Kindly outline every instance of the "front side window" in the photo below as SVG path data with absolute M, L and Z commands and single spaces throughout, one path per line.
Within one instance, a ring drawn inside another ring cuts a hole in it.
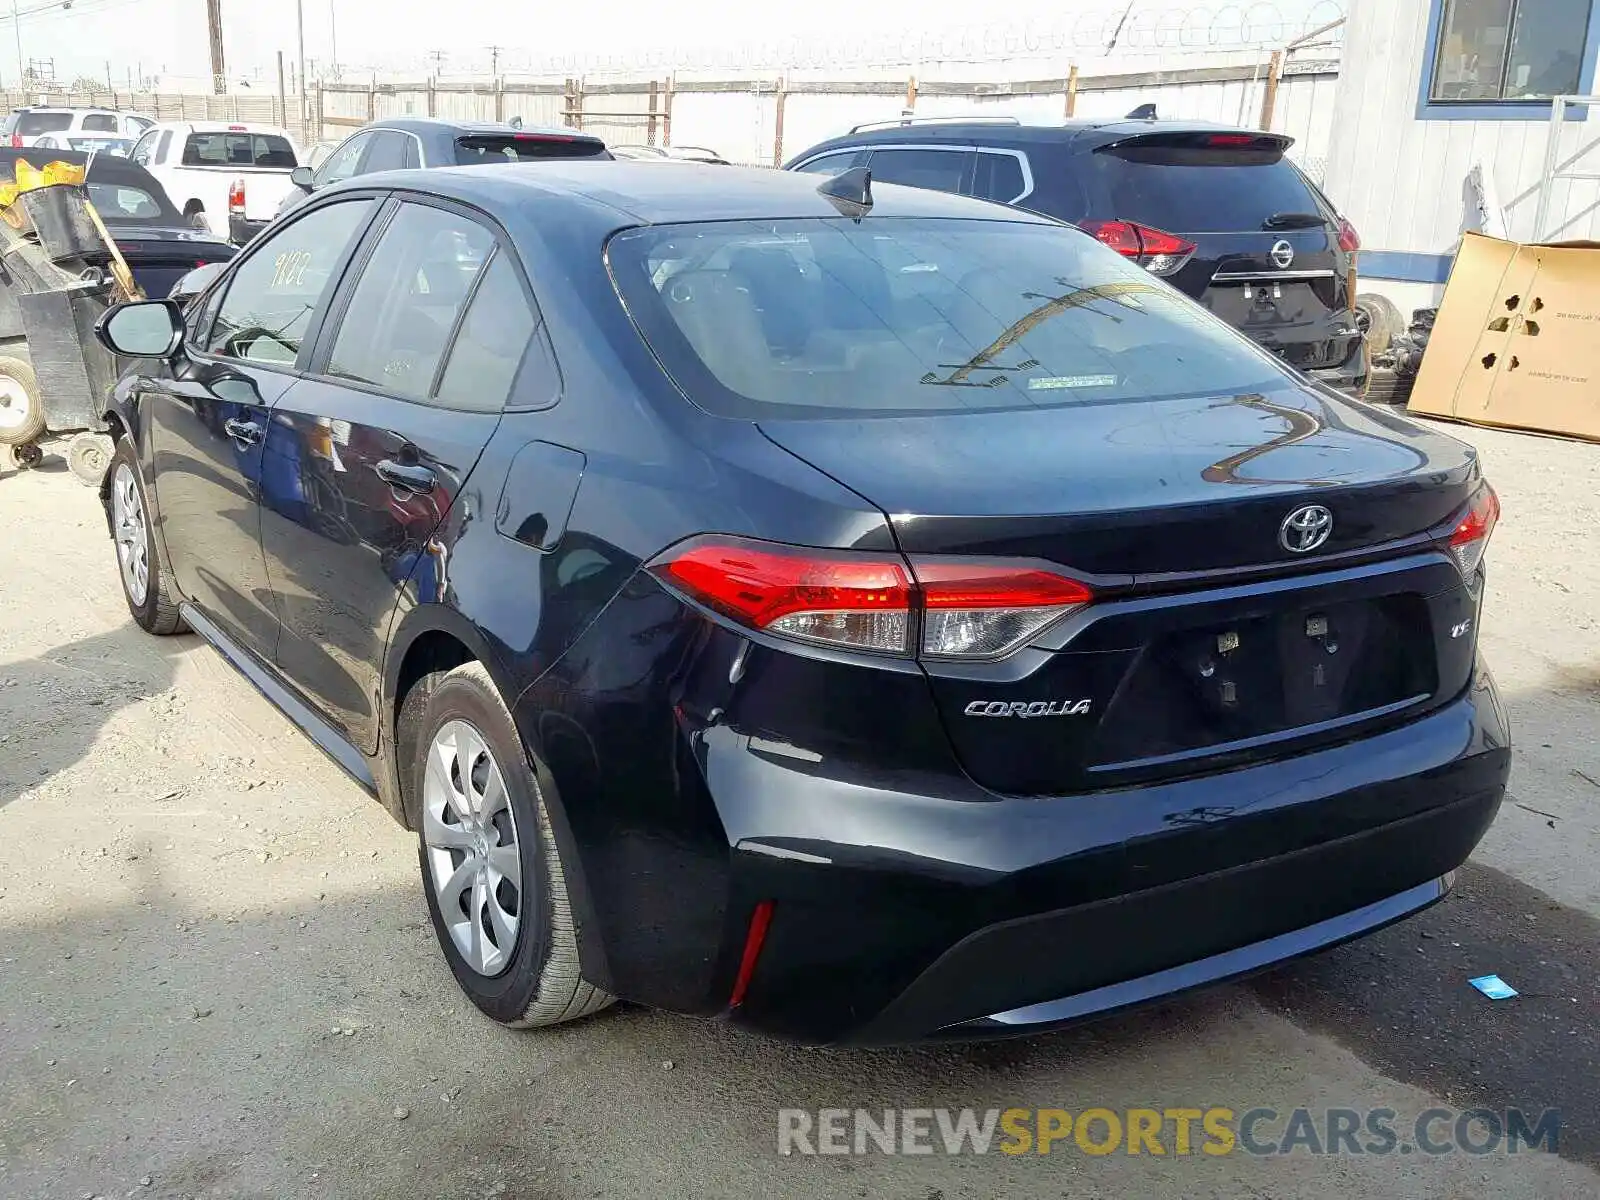
M 324 302 L 334 279 L 334 274 L 350 243 L 367 218 L 373 202 L 363 199 L 329 205 L 305 215 L 267 238 L 239 265 L 228 285 L 208 338 L 208 351 L 223 356 L 283 366 L 293 365 L 317 307 Z
M 1444 0 L 1429 98 L 1433 102 L 1526 100 L 1578 93 L 1591 11 L 1591 0 Z
M 972 151 L 948 149 L 875 149 L 869 162 L 873 182 L 896 184 L 954 193 L 961 193 L 968 168 L 975 156 Z
M 1283 385 L 1281 371 L 1263 352 L 1180 293 L 1081 232 L 1062 226 L 1001 221 L 874 218 L 859 223 L 843 218 L 646 227 L 618 233 L 609 243 L 608 258 L 617 288 L 647 342 L 687 396 L 712 412 L 739 417 L 831 417 L 1116 403 L 1195 395 L 1233 396 Z
M 373 135 L 368 132 L 352 136 L 335 149 L 315 172 L 314 185 L 319 188 L 350 178 L 356 173 L 362 156 Z
M 431 397 L 434 378 L 475 280 L 495 246 L 494 236 L 484 227 L 456 213 L 425 205 L 404 203 L 382 235 L 349 299 L 325 373 L 370 385 L 406 399 L 424 401 Z

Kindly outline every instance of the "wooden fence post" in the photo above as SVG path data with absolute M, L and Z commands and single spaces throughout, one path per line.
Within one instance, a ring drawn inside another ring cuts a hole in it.
M 1271 130 L 1283 58 L 1282 51 L 1274 50 L 1271 56 L 1261 107 L 1259 126 L 1262 130 Z
M 1071 64 L 1069 70 L 1066 85 L 1064 111 L 1064 116 L 1070 118 L 1074 116 L 1075 112 L 1078 88 L 1079 69 L 1076 64 Z
M 504 104 L 505 95 L 504 86 L 504 77 L 497 75 L 495 79 L 494 121 L 501 122 L 505 121 Z

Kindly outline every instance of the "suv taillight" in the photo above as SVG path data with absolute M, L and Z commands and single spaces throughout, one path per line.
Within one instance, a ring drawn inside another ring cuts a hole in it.
M 14 148 L 21 148 L 24 144 L 21 135 L 17 133 L 13 133 L 10 138 L 10 145 Z
M 1456 561 L 1464 579 L 1470 582 L 1474 577 L 1482 561 L 1488 541 L 1498 521 L 1501 512 L 1497 494 L 1486 482 L 1474 496 L 1465 515 L 1459 521 L 1449 537 L 1449 548 Z
M 1195 244 L 1180 237 L 1136 222 L 1121 220 L 1088 220 L 1079 223 L 1079 227 L 1122 255 L 1135 261 L 1155 275 L 1164 276 L 1177 271 L 1189 261 L 1196 249 Z
M 1338 225 L 1338 235 L 1337 244 L 1341 251 L 1352 253 L 1360 249 L 1361 243 L 1357 231 L 1347 219 L 1340 217 Z
M 228 207 L 231 212 L 243 212 L 245 207 L 245 180 L 237 177 L 230 186 L 228 196 Z
M 1094 596 L 1086 585 L 1034 563 L 967 562 L 957 559 L 810 549 L 715 535 L 690 539 L 665 553 L 648 567 L 656 577 L 706 607 L 746 627 L 787 639 L 898 656 L 964 660 L 993 659 L 1011 652 L 1068 613 L 1090 602 Z

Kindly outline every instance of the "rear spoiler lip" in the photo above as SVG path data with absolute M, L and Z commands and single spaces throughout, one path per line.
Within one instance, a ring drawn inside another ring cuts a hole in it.
M 1159 145 L 1181 146 L 1187 143 L 1201 149 L 1197 143 L 1202 139 L 1214 136 L 1249 136 L 1255 145 L 1247 148 L 1265 149 L 1269 146 L 1282 154 L 1295 144 L 1295 139 L 1288 135 L 1267 131 L 1240 129 L 1219 128 L 1213 129 L 1139 131 L 1119 136 L 1094 148 L 1096 153 L 1149 143 Z

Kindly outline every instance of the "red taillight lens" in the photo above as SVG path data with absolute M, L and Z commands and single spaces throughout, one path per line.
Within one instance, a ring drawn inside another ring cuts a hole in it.
M 1486 484 L 1474 497 L 1467 511 L 1450 535 L 1449 545 L 1464 578 L 1471 580 L 1479 568 L 1489 539 L 1498 521 L 1501 512 L 1497 494 Z
M 16 148 L 24 147 L 22 138 L 19 134 L 13 133 L 10 139 L 10 143 L 11 147 Z
M 745 626 L 787 638 L 899 656 L 923 655 L 951 659 L 988 659 L 1009 653 L 1065 614 L 1093 599 L 1089 588 L 1078 582 L 1030 564 L 987 564 L 919 557 L 910 565 L 895 555 L 816 550 L 714 536 L 684 542 L 651 565 L 654 574 L 700 603 Z
M 1257 140 L 1254 135 L 1246 134 L 1214 134 L 1204 139 L 1207 145 L 1213 147 L 1248 147 L 1254 145 Z
M 245 206 L 245 181 L 241 178 L 234 180 L 230 186 L 228 197 L 228 205 L 231 210 L 243 210 Z
M 1340 218 L 1338 226 L 1338 245 L 1340 250 L 1347 252 L 1354 252 L 1360 249 L 1361 243 L 1357 231 L 1347 219 Z
M 1187 263 L 1195 251 L 1195 244 L 1175 235 L 1134 222 L 1121 220 L 1093 220 L 1080 223 L 1080 227 L 1100 241 L 1124 256 L 1132 259 L 1157 276 L 1171 274 Z

